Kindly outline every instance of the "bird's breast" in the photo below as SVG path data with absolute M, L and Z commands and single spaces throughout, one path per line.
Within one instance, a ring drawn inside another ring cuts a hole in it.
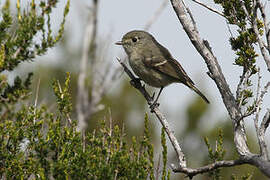
M 174 82 L 171 78 L 157 71 L 150 67 L 148 67 L 143 63 L 143 59 L 141 58 L 134 58 L 130 57 L 129 59 L 129 63 L 134 73 L 146 83 L 151 86 L 156 87 L 164 87 Z

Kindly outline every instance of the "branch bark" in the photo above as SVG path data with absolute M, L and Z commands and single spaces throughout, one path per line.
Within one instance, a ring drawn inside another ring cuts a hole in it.
M 187 174 L 191 180 L 193 176 L 211 171 L 221 167 L 229 167 L 244 164 L 248 162 L 248 159 L 242 159 L 226 161 L 218 161 L 214 163 L 202 167 L 196 168 L 191 168 L 187 167 L 187 163 L 185 157 L 185 155 L 182 150 L 175 136 L 173 131 L 170 129 L 169 124 L 165 117 L 158 108 L 158 107 L 153 108 L 155 109 L 151 109 L 151 112 L 154 113 L 164 128 L 175 151 L 177 155 L 179 163 L 179 166 L 171 165 L 174 172 L 183 173 Z M 145 89 L 145 88 L 141 83 L 133 74 L 122 61 L 118 58 L 117 59 L 124 69 L 124 70 L 131 80 L 131 85 L 135 88 L 139 90 L 139 91 L 144 97 L 147 101 L 149 106 L 153 103 L 153 99 Z
M 214 163 L 201 167 L 192 169 L 193 168 L 181 168 L 181 169 L 173 167 L 173 171 L 177 173 L 183 173 L 188 175 L 191 180 L 192 178 L 192 177 L 198 174 L 201 174 L 206 173 L 219 168 L 222 167 L 230 167 L 244 164 L 247 162 L 244 160 L 240 159 L 238 160 L 220 161 L 218 161 Z
M 266 64 L 269 72 L 270 72 L 270 56 L 268 52 L 267 51 L 266 46 L 265 46 L 258 29 L 257 22 L 257 12 L 260 5 L 260 4 L 259 0 L 256 0 L 256 4 L 254 10 L 254 17 L 252 19 L 252 25 L 255 35 L 256 33 L 257 41 L 258 42 L 261 52 L 261 53 Z M 266 33 L 268 43 L 269 41 L 269 31 L 268 29 L 267 31 L 267 27 L 266 28 L 266 30 L 268 34 L 268 36 Z M 265 20 L 265 24 L 266 23 L 266 15 L 264 19 Z M 269 26 L 266 24 L 263 26 L 265 26 Z M 268 51 L 270 52 L 270 48 Z M 262 7 L 261 10 L 263 9 Z M 263 10 L 262 12 L 264 12 Z M 269 43 L 268 44 L 269 46 Z
M 241 155 L 252 155 L 249 150 L 247 145 L 245 132 L 244 131 L 244 126 L 242 122 L 238 122 L 239 119 L 241 119 L 241 113 L 238 106 L 236 101 L 227 83 L 223 74 L 220 66 L 209 45 L 209 44 L 206 40 L 202 40 L 197 30 L 195 30 L 193 23 L 189 19 L 187 12 L 185 11 L 183 1 L 179 0 L 171 0 L 171 3 L 178 18 L 189 38 L 194 46 L 200 54 L 204 59 L 207 65 L 212 77 L 216 84 L 219 90 L 222 97 L 223 101 L 230 116 L 233 121 L 234 132 L 234 139 L 237 149 L 238 153 Z
M 169 128 L 169 124 L 165 117 L 160 111 L 158 107 L 156 107 L 151 110 L 156 116 L 164 128 L 168 136 L 177 155 L 179 163 L 181 167 L 186 167 L 186 161 L 185 156 L 175 136 L 173 131 Z M 143 87 L 140 81 L 139 81 L 127 67 L 118 57 L 117 59 L 122 66 L 123 66 L 124 70 L 131 80 L 131 85 L 140 91 L 140 92 L 144 97 L 147 101 L 148 105 L 150 105 L 153 103 L 153 99 L 146 90 L 144 86 Z
M 252 153 L 250 151 L 247 144 L 247 139 L 241 112 L 237 104 L 236 100 L 231 91 L 228 84 L 225 79 L 220 66 L 216 58 L 213 53 L 209 44 L 206 40 L 202 40 L 190 16 L 191 12 L 187 13 L 183 0 L 170 0 L 173 8 L 178 18 L 190 40 L 196 49 L 200 54 L 203 58 L 208 67 L 210 76 L 215 82 L 219 90 L 223 100 L 223 102 L 229 114 L 233 124 L 234 138 L 234 142 L 236 146 L 237 151 L 240 156 L 240 159 L 244 160 L 250 164 L 256 165 L 264 174 L 270 177 L 270 165 L 269 161 L 266 161 L 259 156 Z M 181 169 L 178 170 L 181 171 Z

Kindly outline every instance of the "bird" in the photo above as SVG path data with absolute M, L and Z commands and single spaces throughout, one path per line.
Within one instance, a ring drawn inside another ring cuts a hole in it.
M 128 57 L 129 64 L 133 71 L 139 78 L 147 84 L 151 86 L 156 88 L 160 88 L 159 92 L 156 99 L 152 105 L 160 105 L 157 103 L 163 88 L 173 83 L 181 83 L 188 87 L 199 95 L 206 103 L 210 103 L 206 97 L 195 85 L 178 61 L 174 59 L 168 49 L 163 46 L 149 33 L 145 31 L 139 30 L 134 30 L 125 34 L 122 38 L 122 40 L 115 43 L 117 45 L 121 45 L 124 49 Z

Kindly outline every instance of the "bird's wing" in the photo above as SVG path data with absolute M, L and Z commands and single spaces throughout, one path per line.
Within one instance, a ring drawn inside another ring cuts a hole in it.
M 153 56 L 150 58 L 151 57 L 147 58 L 144 59 L 144 63 L 145 65 L 154 69 L 164 74 L 173 77 L 171 78 L 179 79 L 182 83 L 186 84 L 190 84 L 194 85 L 193 81 L 189 78 L 187 74 L 179 63 L 175 59 L 171 58 L 164 59 L 163 57 L 157 56 Z

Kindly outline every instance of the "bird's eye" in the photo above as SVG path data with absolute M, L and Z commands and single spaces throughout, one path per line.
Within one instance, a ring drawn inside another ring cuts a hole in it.
M 132 40 L 133 42 L 137 42 L 138 38 L 137 40 L 137 37 L 133 37 Z

